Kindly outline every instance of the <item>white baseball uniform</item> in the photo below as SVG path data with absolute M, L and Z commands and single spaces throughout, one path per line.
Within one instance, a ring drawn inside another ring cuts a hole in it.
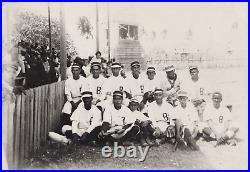
M 182 105 L 178 104 L 178 106 L 174 108 L 175 111 L 178 118 L 183 125 L 188 128 L 189 128 L 192 132 L 195 126 L 194 123 L 195 121 L 199 122 L 198 113 L 194 106 L 191 102 L 187 102 L 187 106 L 184 108 L 180 106 Z
M 65 82 L 65 93 L 67 100 L 67 101 L 64 105 L 63 109 L 62 110 L 63 113 L 71 114 L 72 108 L 72 104 L 71 106 L 70 101 L 77 102 L 81 99 L 81 92 L 88 90 L 89 90 L 89 86 L 86 81 L 86 78 L 85 78 L 81 76 L 80 77 L 78 80 L 73 79 L 73 76 L 72 78 L 68 78 Z
M 86 110 L 83 102 L 81 102 L 78 107 L 73 113 L 70 119 L 72 120 L 72 133 L 76 133 L 80 136 L 82 136 L 83 133 L 87 132 L 89 133 L 98 126 L 101 126 L 102 122 L 102 120 L 101 111 L 95 106 L 93 104 L 90 110 Z
M 233 120 L 232 115 L 229 110 L 229 109 L 221 105 L 219 109 L 213 108 L 215 107 L 211 104 L 208 104 L 205 109 L 204 114 L 203 112 L 203 117 L 204 121 L 212 120 L 215 126 L 215 128 L 218 132 L 222 132 L 224 131 L 226 122 L 231 121 Z
M 150 120 L 151 120 L 154 127 L 159 127 L 162 132 L 164 132 L 167 128 L 170 125 L 174 125 L 174 120 L 178 118 L 177 117 L 174 111 L 174 108 L 170 104 L 165 101 L 160 105 L 157 104 L 155 100 L 154 102 L 150 103 L 148 107 L 148 115 Z
M 143 96 L 145 92 L 144 88 L 145 86 L 145 78 L 144 76 L 140 74 L 138 79 L 135 79 L 132 74 L 131 72 L 131 74 L 127 76 L 127 80 L 126 81 L 128 84 L 130 92 L 132 95 L 132 97 L 136 97 L 141 99 L 141 100 L 138 101 L 141 101 L 142 100 Z
M 92 75 L 87 78 L 87 82 L 89 86 L 89 92 L 90 90 L 93 94 L 93 100 L 94 102 L 99 99 L 99 100 L 103 101 L 105 98 L 106 94 L 104 92 L 104 83 L 108 80 L 101 75 L 97 79 L 93 78 L 93 76 Z

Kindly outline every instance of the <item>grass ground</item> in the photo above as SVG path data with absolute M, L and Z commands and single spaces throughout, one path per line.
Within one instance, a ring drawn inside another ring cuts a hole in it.
M 126 157 L 122 158 L 103 158 L 101 154 L 101 148 L 85 146 L 65 146 L 57 144 L 49 144 L 38 152 L 38 153 L 28 160 L 24 169 L 247 169 L 248 159 L 248 115 L 247 117 L 248 107 L 247 68 L 239 69 L 208 69 L 200 72 L 202 76 L 209 79 L 212 86 L 221 89 L 225 98 L 222 100 L 233 105 L 233 115 L 235 116 L 235 120 L 240 127 L 239 137 L 243 140 L 235 147 L 225 145 L 215 148 L 213 146 L 215 142 L 206 142 L 198 141 L 201 150 L 197 152 L 193 152 L 189 150 L 181 150 L 179 149 L 175 152 L 173 152 L 173 146 L 169 144 L 165 144 L 158 147 L 154 147 L 150 148 L 149 152 L 144 162 L 139 162 L 138 159 L 130 158 Z M 187 73 L 184 71 L 178 71 L 183 77 L 188 77 Z

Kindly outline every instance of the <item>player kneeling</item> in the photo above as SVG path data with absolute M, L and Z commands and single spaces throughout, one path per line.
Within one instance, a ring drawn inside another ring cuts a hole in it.
M 132 112 L 130 112 L 132 116 L 130 117 L 136 120 L 136 124 L 140 127 L 140 131 L 141 131 L 137 136 L 137 141 L 138 139 L 142 146 L 152 146 L 155 144 L 151 142 L 150 138 L 155 130 L 154 129 L 151 124 L 152 124 L 152 121 L 142 113 L 139 110 L 139 102 L 137 99 L 133 98 L 132 98 L 129 103 L 129 106 L 128 106 L 131 111 Z
M 179 102 L 178 106 L 175 108 L 177 115 L 180 120 L 180 122 L 177 128 L 180 132 L 180 136 L 183 138 L 177 138 L 176 146 L 175 149 L 177 148 L 178 144 L 179 141 L 183 139 L 188 146 L 192 149 L 195 150 L 199 150 L 199 147 L 194 139 L 197 135 L 198 131 L 198 114 L 193 105 L 193 104 L 188 102 L 188 98 L 187 93 L 183 91 L 179 91 L 177 94 L 177 98 Z
M 80 143 L 78 142 L 85 144 L 89 143 L 93 141 L 100 141 L 97 137 L 101 130 L 102 119 L 101 112 L 97 107 L 92 104 L 93 98 L 92 92 L 86 91 L 82 93 L 82 103 L 80 103 L 76 110 L 75 110 L 70 118 L 72 122 L 72 126 L 66 125 L 64 125 L 62 129 L 62 133 L 66 135 L 66 137 L 70 139 L 75 143 Z
M 140 132 L 140 128 L 139 126 L 135 124 L 135 119 L 131 117 L 131 112 L 127 107 L 122 104 L 123 102 L 123 92 L 119 91 L 114 91 L 113 94 L 113 104 L 105 109 L 103 117 L 103 122 L 101 131 L 99 135 L 99 138 L 103 138 L 106 143 L 110 144 L 110 142 L 114 142 L 123 143 L 124 145 L 133 144 L 129 142 L 130 140 L 135 138 L 138 133 Z
M 234 145 L 236 145 L 236 140 L 234 139 L 236 134 L 239 130 L 239 128 L 237 127 L 233 127 L 232 124 L 232 115 L 227 107 L 225 107 L 221 106 L 222 98 L 222 94 L 219 92 L 214 92 L 212 96 L 212 100 L 213 104 L 209 104 L 206 108 L 204 112 L 204 118 L 207 123 L 208 126 L 203 129 L 203 132 L 204 136 L 214 138 L 218 141 L 217 142 L 215 146 L 217 146 L 224 143 L 228 143 Z

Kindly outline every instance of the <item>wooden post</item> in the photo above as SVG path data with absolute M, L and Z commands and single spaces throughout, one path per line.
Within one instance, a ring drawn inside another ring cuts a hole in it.
M 110 60 L 110 41 L 111 43 L 110 38 L 110 17 L 109 19 L 110 15 L 109 6 L 109 1 L 107 4 L 107 10 L 108 24 L 108 60 Z
M 51 26 L 50 13 L 50 4 L 48 1 L 48 17 L 49 31 L 49 44 L 50 54 L 50 58 L 52 54 L 51 38 Z
M 65 35 L 65 23 L 64 10 L 62 2 L 60 5 L 60 39 L 61 37 L 60 42 L 60 66 L 61 76 L 61 80 L 65 80 L 66 78 L 67 59 L 66 52 Z
M 99 50 L 99 14 L 98 3 L 96 3 L 96 48 L 98 52 Z

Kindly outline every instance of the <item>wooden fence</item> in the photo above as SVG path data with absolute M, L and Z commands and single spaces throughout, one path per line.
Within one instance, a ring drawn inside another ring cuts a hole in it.
M 59 124 L 61 110 L 63 106 L 64 102 L 64 81 L 46 85 L 32 89 L 26 90 L 26 95 L 22 94 L 22 95 L 16 97 L 15 108 L 9 107 L 3 107 L 7 113 L 2 116 L 7 115 L 8 120 L 3 123 L 3 132 L 6 131 L 10 132 L 10 136 L 7 137 L 6 151 L 7 161 L 11 169 L 15 169 L 19 168 L 22 164 L 24 159 L 27 158 L 39 149 L 42 145 L 46 143 L 48 132 L 57 129 Z M 8 104 L 3 106 L 12 106 L 14 105 Z M 13 109 L 14 113 L 12 111 L 7 109 Z

